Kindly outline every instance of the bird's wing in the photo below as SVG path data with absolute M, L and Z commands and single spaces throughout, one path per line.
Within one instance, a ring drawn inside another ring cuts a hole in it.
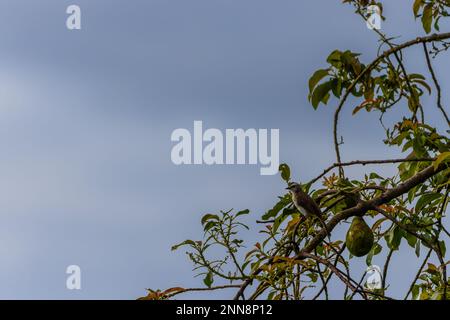
M 305 203 L 303 203 L 303 207 L 312 214 L 316 215 L 316 216 L 320 217 L 322 216 L 322 212 L 316 203 L 312 198 L 307 195 L 310 201 L 305 201 Z

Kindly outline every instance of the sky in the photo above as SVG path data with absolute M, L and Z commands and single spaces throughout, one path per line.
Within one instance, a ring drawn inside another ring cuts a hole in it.
M 192 129 L 194 120 L 202 120 L 205 128 L 280 128 L 280 161 L 290 164 L 294 180 L 305 181 L 317 175 L 334 161 L 332 119 L 336 100 L 314 111 L 308 102 L 308 79 L 315 70 L 325 66 L 326 56 L 335 49 L 348 49 L 361 53 L 365 62 L 376 56 L 377 38 L 349 7 L 336 0 L 250 0 L 240 1 L 218 0 L 0 0 L 0 227 L 0 299 L 134 299 L 145 294 L 145 288 L 162 289 L 175 286 L 202 286 L 201 279 L 193 277 L 192 266 L 182 251 L 171 252 L 172 245 L 188 238 L 201 239 L 200 219 L 203 214 L 231 209 L 251 209 L 247 222 L 257 220 L 274 203 L 285 187 L 279 176 L 261 176 L 256 165 L 202 166 L 175 166 L 171 160 L 171 133 L 178 128 Z M 376 159 L 399 155 L 396 150 L 386 148 L 381 141 L 384 136 L 376 115 L 360 113 L 352 118 L 351 99 L 343 111 L 341 131 L 346 143 L 342 146 L 343 160 Z M 423 34 L 419 21 L 413 21 L 411 0 L 386 3 L 383 31 L 404 41 Z M 411 282 L 418 262 L 413 253 L 405 252 L 394 257 L 390 292 L 391 296 L 402 296 L 397 289 Z M 77 264 L 82 269 L 82 290 L 66 289 L 66 267 Z M 420 47 L 406 52 L 408 71 L 427 73 Z M 444 53 L 433 62 L 443 89 L 450 85 L 449 62 Z M 68 30 L 66 8 L 73 3 L 81 7 L 82 30 Z M 428 121 L 440 127 L 444 124 L 434 105 L 434 97 L 428 97 L 426 111 Z M 190 294 L 191 298 L 230 298 L 233 292 Z M 364 258 L 351 265 L 357 279 L 365 270 Z M 362 177 L 365 168 L 353 168 L 348 171 L 353 177 Z M 246 237 L 250 245 L 259 238 L 254 228 Z M 378 171 L 382 174 L 391 175 L 396 168 L 385 166 Z M 374 260 L 382 263 L 382 254 Z

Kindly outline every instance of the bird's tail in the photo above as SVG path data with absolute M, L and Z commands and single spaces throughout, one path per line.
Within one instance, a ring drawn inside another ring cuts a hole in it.
M 317 216 L 317 217 L 320 222 L 322 226 L 325 230 L 329 241 L 331 242 L 331 238 L 330 233 L 323 218 L 321 216 Z

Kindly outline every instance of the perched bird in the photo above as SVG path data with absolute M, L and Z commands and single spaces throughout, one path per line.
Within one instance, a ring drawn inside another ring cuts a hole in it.
M 297 183 L 291 182 L 287 188 L 291 194 L 293 203 L 299 212 L 305 215 L 305 217 L 315 217 L 319 219 L 322 225 L 329 236 L 328 230 L 324 221 L 322 212 L 319 207 L 316 203 L 307 193 L 302 190 L 301 186 Z
M 297 183 L 292 182 L 286 189 L 290 191 L 292 198 L 293 203 L 298 210 L 307 217 L 312 216 L 316 216 L 322 220 L 322 213 L 320 209 L 314 200 L 306 193 L 302 190 L 301 186 Z

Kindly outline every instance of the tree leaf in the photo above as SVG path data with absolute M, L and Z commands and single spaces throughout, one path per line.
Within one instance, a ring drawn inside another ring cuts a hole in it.
M 211 288 L 212 283 L 213 285 L 214 280 L 212 272 L 208 272 L 203 280 L 204 284 L 209 288 Z
M 250 210 L 249 209 L 245 209 L 245 210 L 240 211 L 234 216 L 237 217 L 243 215 L 249 214 L 250 212 Z
M 341 65 L 341 60 L 342 52 L 338 50 L 334 50 L 329 56 L 328 55 L 327 62 L 334 66 L 334 67 L 339 68 Z
M 421 242 L 419 239 L 416 243 L 415 252 L 416 256 L 419 257 L 420 257 L 420 252 Z
M 290 169 L 290 168 L 287 164 L 283 163 L 284 164 L 280 164 L 279 169 L 280 173 L 281 171 L 281 176 L 284 181 L 289 182 L 291 174 Z
M 426 5 L 423 11 L 421 22 L 422 20 L 422 23 L 423 27 L 426 33 L 430 33 L 431 31 L 432 22 L 433 16 L 433 3 L 430 3 Z
M 375 242 L 371 250 L 367 256 L 366 258 L 366 262 L 367 266 L 368 266 L 372 265 L 372 261 L 373 257 L 379 254 L 382 250 L 382 246 Z
M 203 216 L 201 220 L 201 224 L 203 225 L 209 220 L 213 220 L 211 219 L 218 220 L 219 220 L 219 217 L 217 215 L 213 214 L 207 214 Z
M 437 169 L 441 163 L 447 160 L 450 160 L 450 152 L 443 152 L 445 153 L 441 153 L 437 158 L 434 163 L 434 169 L 437 170 Z
M 440 242 L 439 240 L 438 246 L 439 244 L 439 248 L 441 252 L 442 256 L 445 256 L 446 252 L 446 246 L 445 241 L 441 240 Z
M 179 247 L 187 245 L 195 246 L 197 244 L 192 240 L 186 240 L 178 244 L 171 247 L 172 252 L 173 251 L 178 249 Z
M 405 233 L 405 237 L 409 245 L 413 248 L 415 248 L 416 242 L 417 242 L 417 238 L 413 235 L 409 233 Z
M 417 202 L 415 208 L 415 212 L 418 213 L 427 205 L 433 201 L 443 196 L 439 193 L 429 193 L 421 196 Z
M 314 109 L 318 109 L 317 108 L 320 102 L 326 103 L 329 97 L 329 92 L 332 88 L 332 80 L 325 82 L 317 86 L 311 95 L 311 102 Z
M 419 16 L 418 15 L 418 13 L 420 9 L 424 4 L 424 0 L 415 0 L 414 4 L 413 5 L 413 12 L 415 17 Z
M 403 230 L 398 227 L 399 226 L 394 226 L 389 232 L 387 235 L 387 236 L 386 240 L 389 248 L 393 250 L 398 250 L 399 247 L 401 243 L 401 240 L 403 236 Z
M 269 219 L 274 217 L 285 207 L 291 202 L 290 196 L 287 193 L 285 196 L 280 199 L 278 203 L 275 204 L 273 208 L 267 211 L 262 217 L 263 220 L 269 220 Z
M 313 90 L 320 81 L 321 80 L 329 74 L 329 69 L 320 69 L 314 72 L 314 73 L 309 80 L 309 90 L 311 94 Z

